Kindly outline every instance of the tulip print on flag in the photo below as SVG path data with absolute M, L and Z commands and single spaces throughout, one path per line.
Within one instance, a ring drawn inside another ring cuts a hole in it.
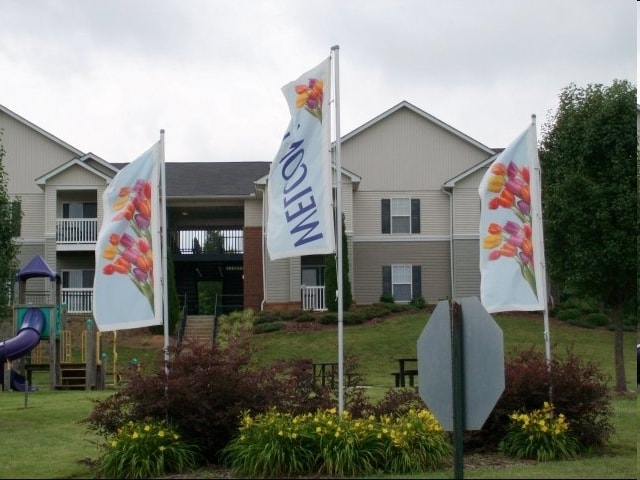
M 542 262 L 544 258 L 542 235 L 542 224 L 540 190 L 537 174 L 538 164 L 535 125 L 531 126 L 500 154 L 483 177 L 478 190 L 481 200 L 480 239 L 481 302 L 488 312 L 511 311 L 527 311 L 544 310 L 544 284 Z
M 159 142 L 120 171 L 103 194 L 104 217 L 96 246 L 96 263 L 93 307 L 96 324 L 101 331 L 129 329 L 162 324 L 162 291 L 160 278 L 161 264 L 161 242 L 159 230 L 160 206 L 158 194 L 161 152 Z
M 330 57 L 318 66 L 282 88 L 290 110 L 291 119 L 277 154 L 271 165 L 268 182 L 267 248 L 271 260 L 305 255 L 334 253 L 335 246 L 332 201 L 331 160 L 330 155 Z

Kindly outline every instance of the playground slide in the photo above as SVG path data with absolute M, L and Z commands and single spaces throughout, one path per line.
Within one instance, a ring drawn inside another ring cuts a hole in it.
M 25 355 L 38 345 L 42 331 L 45 325 L 45 318 L 43 312 L 38 308 L 30 308 L 24 314 L 21 327 L 17 332 L 16 336 L 0 342 L 0 364 L 2 364 L 7 360 L 13 360 L 21 357 Z M 26 383 L 24 377 L 16 372 L 11 371 L 11 385 L 14 390 L 24 391 Z

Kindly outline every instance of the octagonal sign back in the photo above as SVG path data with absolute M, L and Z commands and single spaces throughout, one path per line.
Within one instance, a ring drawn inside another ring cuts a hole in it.
M 457 300 L 462 310 L 463 364 L 465 399 L 465 430 L 480 430 L 504 390 L 504 348 L 502 331 L 491 316 L 484 308 L 477 297 L 465 297 Z M 441 301 L 437 305 L 417 341 L 417 350 L 419 382 L 419 393 L 429 409 L 435 416 L 446 431 L 453 431 L 453 390 L 450 306 L 448 301 Z

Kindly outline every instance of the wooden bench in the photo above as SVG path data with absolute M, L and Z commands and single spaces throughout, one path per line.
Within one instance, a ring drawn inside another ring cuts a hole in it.
M 406 379 L 407 376 L 409 380 L 409 386 L 413 387 L 415 383 L 414 378 L 418 376 L 418 370 L 411 369 L 407 370 L 404 370 L 403 375 Z M 403 382 L 401 378 L 401 372 L 394 372 L 390 374 L 394 376 L 395 386 L 398 387 L 405 386 L 402 384 L 406 384 L 406 382 Z

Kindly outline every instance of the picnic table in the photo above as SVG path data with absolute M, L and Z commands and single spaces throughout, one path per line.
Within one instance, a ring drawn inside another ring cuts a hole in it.
M 393 372 L 392 374 L 395 378 L 395 387 L 406 387 L 406 377 L 410 378 L 409 379 L 409 385 L 413 387 L 415 382 L 414 383 L 414 378 L 418 375 L 417 364 L 417 357 L 400 357 L 396 359 L 399 367 L 397 372 Z M 412 362 L 416 364 L 416 368 L 407 368 L 407 364 Z
M 313 363 L 313 372 L 314 380 L 320 380 L 322 386 L 329 384 L 333 388 L 335 385 L 336 378 L 338 373 L 338 362 L 319 361 Z

